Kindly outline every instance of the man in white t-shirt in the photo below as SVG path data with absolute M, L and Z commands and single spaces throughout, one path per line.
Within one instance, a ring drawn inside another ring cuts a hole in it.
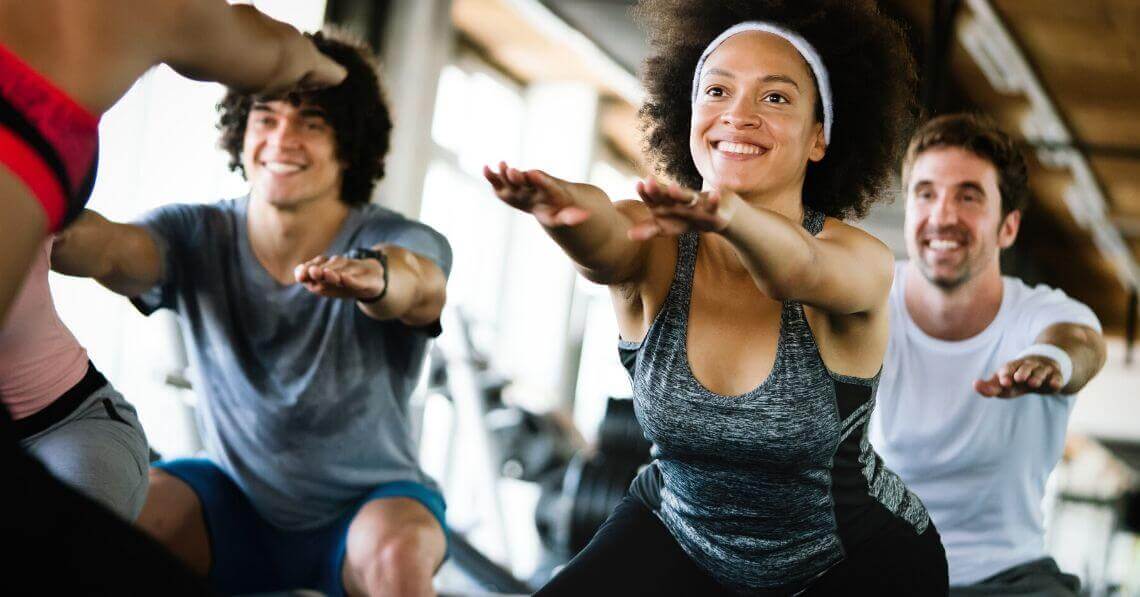
M 990 123 L 969 115 L 949 115 L 932 120 L 914 134 L 902 170 L 906 199 L 905 230 L 909 260 L 898 263 L 891 298 L 891 333 L 871 429 L 871 441 L 884 460 L 924 502 L 941 534 L 947 552 L 952 595 L 1076 595 L 1077 578 L 1062 573 L 1044 551 L 1042 501 L 1046 480 L 1062 454 L 1067 422 L 1077 392 L 1103 367 L 1105 351 L 1098 320 L 1088 307 L 1045 285 L 1031 287 L 1017 279 L 1000 275 L 999 252 L 1014 243 L 1028 195 L 1025 160 L 1010 138 Z

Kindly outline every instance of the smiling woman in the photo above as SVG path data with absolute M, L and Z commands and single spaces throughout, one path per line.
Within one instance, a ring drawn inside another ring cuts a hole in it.
M 833 98 L 833 123 L 826 156 L 809 164 L 804 186 L 804 203 L 832 217 L 862 216 L 877 198 L 898 158 L 916 116 L 914 97 L 915 68 L 899 25 L 870 8 L 870 2 L 797 2 L 793 0 L 762 2 L 737 1 L 700 3 L 678 0 L 641 3 L 638 13 L 654 51 L 643 68 L 643 81 L 649 95 L 641 111 L 646 150 L 662 172 L 685 187 L 700 189 L 703 176 L 689 150 L 690 117 L 700 110 L 700 102 L 690 103 L 695 64 L 710 42 L 729 27 L 747 21 L 763 21 L 795 32 L 809 40 L 827 70 Z M 825 117 L 815 78 L 802 57 L 796 69 L 800 74 L 797 91 L 822 124 Z
M 892 257 L 881 242 L 836 218 L 863 213 L 887 180 L 913 108 L 914 67 L 898 27 L 868 1 L 826 0 L 723 2 L 661 0 L 638 5 L 654 50 L 643 71 L 649 96 L 642 111 L 648 152 L 679 186 L 649 179 L 635 185 L 641 201 L 612 202 L 600 189 L 501 164 L 483 173 L 502 202 L 534 216 L 589 280 L 609 285 L 620 331 L 619 353 L 632 381 L 635 409 L 655 458 L 591 542 L 539 595 L 579 595 L 595 589 L 601 577 L 607 592 L 625 594 L 832 594 L 858 586 L 876 594 L 940 594 L 947 588 L 946 561 L 938 535 L 922 503 L 885 467 L 865 438 L 888 335 L 887 295 L 892 279 Z M 629 566 L 643 567 L 647 574 L 628 574 Z

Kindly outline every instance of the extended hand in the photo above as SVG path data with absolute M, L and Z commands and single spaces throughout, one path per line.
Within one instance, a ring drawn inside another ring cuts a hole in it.
M 304 285 L 307 290 L 318 295 L 333 298 L 369 299 L 379 296 L 384 289 L 383 272 L 381 264 L 376 259 L 349 259 L 343 256 L 338 255 L 331 257 L 319 256 L 297 266 L 294 272 L 296 281 Z
M 1061 388 L 1062 374 L 1056 362 L 1046 357 L 1037 355 L 1029 355 L 1022 358 L 1013 360 L 1003 365 L 988 379 L 974 381 L 974 390 L 986 397 L 1013 398 L 1029 393 L 1040 393 L 1049 394 L 1058 392 Z
M 718 191 L 698 192 L 681 188 L 675 184 L 664 186 L 651 178 L 637 183 L 637 192 L 644 203 L 649 207 L 652 217 L 631 227 L 628 233 L 630 239 L 642 241 L 661 235 L 671 236 L 694 230 L 701 231 L 722 231 L 727 227 L 730 217 L 729 210 L 735 208 L 735 203 L 740 200 L 735 194 Z
M 304 91 L 310 91 L 338 85 L 347 77 L 347 71 L 345 67 L 320 51 L 306 35 L 304 41 L 307 45 L 306 51 L 309 61 L 309 67 L 297 83 L 297 87 Z
M 491 184 L 498 198 L 512 207 L 531 214 L 545 227 L 576 226 L 589 218 L 591 212 L 575 204 L 574 195 L 581 192 L 601 192 L 592 186 L 572 183 L 553 177 L 540 170 L 521 171 L 507 166 L 505 162 L 500 162 L 498 172 L 494 171 L 484 165 L 483 175 Z

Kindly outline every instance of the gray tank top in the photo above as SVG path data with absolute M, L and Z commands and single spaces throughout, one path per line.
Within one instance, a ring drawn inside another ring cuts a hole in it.
M 800 302 L 784 301 L 774 366 L 768 379 L 742 396 L 723 396 L 706 389 L 692 374 L 686 349 L 688 318 L 699 234 L 681 234 L 674 278 L 664 305 L 641 343 L 620 341 L 619 351 L 632 379 L 636 414 L 652 447 L 654 462 L 634 483 L 653 496 L 641 496 L 656 512 L 674 538 L 695 562 L 725 586 L 738 591 L 799 590 L 890 524 L 904 523 L 921 534 L 930 522 L 924 506 L 880 460 L 866 438 L 878 380 L 838 375 L 826 368 Z M 803 226 L 814 236 L 823 228 L 824 214 L 806 209 Z

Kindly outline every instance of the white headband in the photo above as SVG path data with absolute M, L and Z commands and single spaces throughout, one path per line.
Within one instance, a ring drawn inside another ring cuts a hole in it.
M 765 22 L 751 21 L 740 23 L 726 30 L 713 40 L 704 51 L 697 63 L 693 81 L 691 101 L 696 102 L 701 76 L 704 64 L 709 55 L 730 37 L 739 33 L 751 31 L 765 32 L 779 36 L 792 44 L 809 65 L 815 77 L 823 110 L 824 142 L 830 144 L 830 133 L 834 115 L 834 110 L 828 73 L 819 54 L 809 42 L 798 34 L 780 26 Z

